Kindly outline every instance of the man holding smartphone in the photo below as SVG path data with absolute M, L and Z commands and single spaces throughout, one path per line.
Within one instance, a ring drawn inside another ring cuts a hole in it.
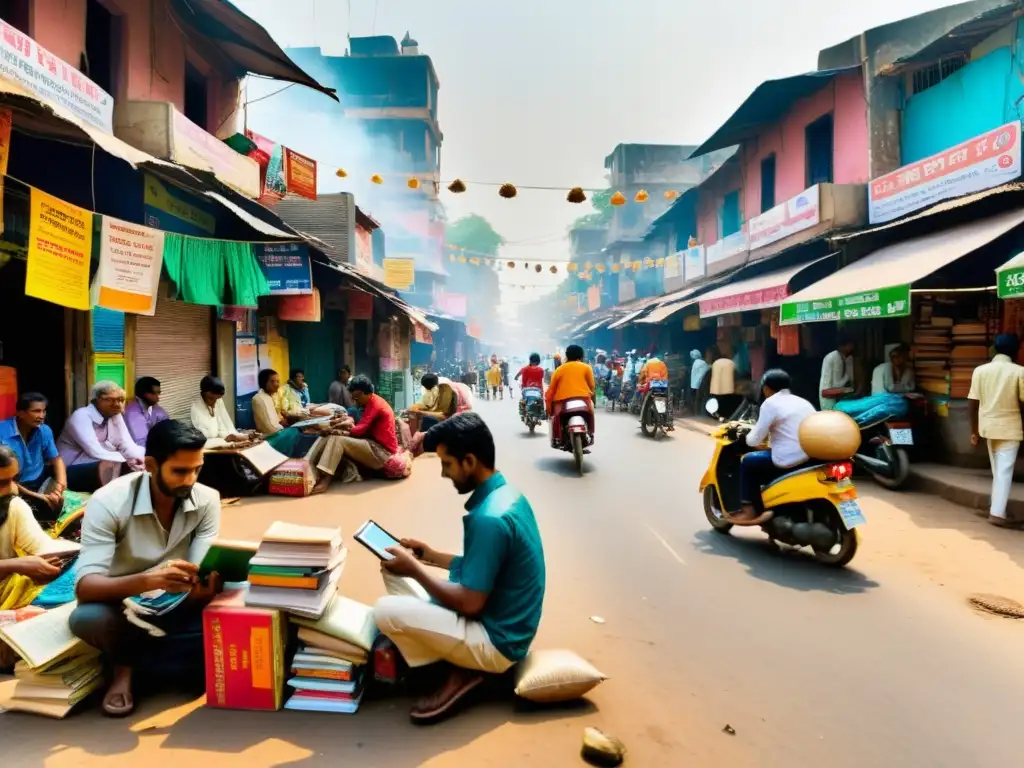
M 204 586 L 198 578 L 198 565 L 219 532 L 220 498 L 216 491 L 196 482 L 203 465 L 204 434 L 174 419 L 157 423 L 148 434 L 144 471 L 119 478 L 96 492 L 89 501 L 82 525 L 82 548 L 76 572 L 78 605 L 69 619 L 72 633 L 102 652 L 114 675 L 101 705 L 107 716 L 122 717 L 133 713 L 132 672 L 148 660 L 151 664 L 173 647 L 176 657 L 181 656 L 187 668 L 180 671 L 202 673 L 203 663 L 201 610 L 216 592 L 219 580 L 213 576 Z M 157 590 L 178 594 L 190 592 L 190 600 L 157 620 L 167 635 L 157 640 L 127 620 L 123 600 Z
M 426 433 L 425 448 L 441 458 L 442 476 L 451 480 L 459 494 L 471 494 L 465 506 L 463 555 L 447 554 L 414 539 L 401 539 L 401 546 L 386 549 L 392 558 L 381 563 L 388 595 L 375 604 L 377 628 L 394 643 L 411 668 L 447 661 L 450 669 L 446 680 L 437 691 L 417 701 L 410 714 L 414 722 L 435 722 L 446 715 L 489 674 L 502 674 L 526 656 L 540 623 L 545 587 L 545 565 L 541 538 L 530 503 L 495 470 L 495 445 L 490 431 L 478 414 L 468 411 L 441 422 Z M 435 574 L 433 568 L 448 570 L 448 579 Z

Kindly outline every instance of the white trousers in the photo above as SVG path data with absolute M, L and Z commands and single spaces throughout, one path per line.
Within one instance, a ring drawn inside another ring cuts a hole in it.
M 514 664 L 495 648 L 482 624 L 465 618 L 450 610 L 432 603 L 425 589 L 416 581 L 384 572 L 383 577 L 388 595 L 377 601 L 374 610 L 376 623 L 379 630 L 395 644 L 410 667 L 420 667 L 444 660 L 458 667 L 494 674 L 506 672 Z
M 1021 441 L 1005 440 L 987 440 L 987 444 L 993 477 L 990 512 L 992 516 L 1006 519 L 1006 509 L 1012 485 L 1015 465 Z

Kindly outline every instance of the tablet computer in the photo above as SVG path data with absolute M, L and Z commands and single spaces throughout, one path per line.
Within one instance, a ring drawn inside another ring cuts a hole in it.
M 390 560 L 393 556 L 385 550 L 390 547 L 401 546 L 400 541 L 372 520 L 368 520 L 358 529 L 354 535 L 355 540 L 364 546 L 382 560 Z

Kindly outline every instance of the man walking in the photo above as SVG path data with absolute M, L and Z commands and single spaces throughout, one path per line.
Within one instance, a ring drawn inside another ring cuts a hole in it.
M 458 414 L 432 428 L 426 435 L 425 448 L 438 454 L 444 477 L 451 480 L 459 494 L 471 494 L 465 506 L 463 554 L 440 553 L 421 541 L 402 538 L 401 546 L 387 549 L 393 558 L 381 563 L 388 596 L 378 600 L 374 610 L 378 629 L 395 644 L 410 667 L 420 667 L 443 661 L 449 665 L 448 677 L 438 690 L 415 703 L 410 715 L 415 722 L 432 722 L 448 714 L 463 697 L 483 682 L 486 674 L 502 674 L 526 656 L 539 626 L 545 589 L 545 561 L 540 535 L 531 505 L 495 468 L 495 444 L 491 433 L 479 415 L 471 412 Z M 436 575 L 433 568 L 448 570 L 448 578 Z
M 974 369 L 970 390 L 968 394 L 972 444 L 976 446 L 981 438 L 986 439 L 993 476 L 989 522 L 999 526 L 1007 526 L 1006 508 L 1012 484 L 1015 464 L 1024 431 L 1022 424 L 1021 403 L 1024 399 L 1024 367 L 1015 363 L 1020 345 L 1019 338 L 1014 334 L 1002 334 L 995 339 L 996 354 L 992 361 Z

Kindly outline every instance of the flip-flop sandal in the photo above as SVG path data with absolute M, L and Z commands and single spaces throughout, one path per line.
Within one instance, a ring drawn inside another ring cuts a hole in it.
M 484 682 L 484 678 L 480 675 L 469 680 L 458 689 L 446 700 L 429 711 L 418 711 L 414 710 L 409 714 L 412 722 L 418 724 L 431 724 L 437 722 L 454 713 L 456 706 L 471 692 Z
M 736 519 L 730 516 L 726 516 L 726 520 L 735 526 L 744 527 L 759 526 L 769 521 L 773 518 L 774 512 L 769 510 L 752 519 Z
M 133 698 L 130 693 L 116 693 L 105 698 L 102 703 L 102 709 L 105 715 L 112 718 L 123 718 L 129 716 L 134 712 L 135 706 Z M 120 701 L 119 705 L 113 702 Z

